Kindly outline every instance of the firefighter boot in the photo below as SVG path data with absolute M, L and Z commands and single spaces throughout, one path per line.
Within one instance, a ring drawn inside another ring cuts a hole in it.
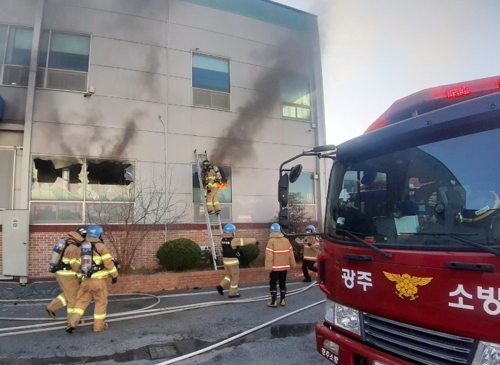
M 217 285 L 216 288 L 219 294 L 222 295 L 223 295 L 223 287 L 221 285 Z
M 286 291 L 280 291 L 280 305 L 284 307 L 286 303 L 285 304 L 285 299 Z
M 277 291 L 271 291 L 271 302 L 267 303 L 267 305 L 268 307 L 277 308 Z

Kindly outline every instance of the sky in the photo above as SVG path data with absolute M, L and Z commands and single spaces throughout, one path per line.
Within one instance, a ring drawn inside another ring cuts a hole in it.
M 318 16 L 321 48 L 327 144 L 339 144 L 361 134 L 397 100 L 418 91 L 436 86 L 500 75 L 500 0 L 273 0 Z

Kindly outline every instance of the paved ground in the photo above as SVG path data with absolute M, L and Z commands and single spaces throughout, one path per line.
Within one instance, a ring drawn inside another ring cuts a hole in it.
M 242 297 L 236 300 L 221 296 L 213 289 L 160 293 L 155 296 L 135 295 L 111 296 L 108 311 L 109 330 L 99 333 L 92 332 L 90 318 L 71 335 L 64 331 L 64 321 L 46 320 L 45 305 L 60 292 L 56 283 L 36 283 L 23 287 L 16 284 L 0 282 L 0 365 L 88 364 L 113 365 L 119 364 L 146 365 L 174 363 L 182 365 L 194 364 L 207 365 L 211 364 L 246 365 L 270 364 L 281 365 L 306 364 L 313 365 L 330 363 L 315 351 L 314 325 L 323 319 L 324 305 L 320 304 L 271 324 L 257 331 L 253 331 L 255 327 L 323 300 L 325 295 L 315 286 L 296 281 L 289 283 L 287 305 L 276 309 L 267 307 L 268 285 L 242 286 L 240 292 Z M 219 343 L 245 331 L 252 331 L 249 335 L 238 339 L 219 347 Z M 211 351 L 181 360 L 183 356 L 188 356 L 194 352 L 210 346 L 214 347 Z M 13 332 L 30 331 L 30 333 L 12 334 Z M 87 310 L 87 316 L 93 312 L 92 307 Z M 187 310 L 186 306 L 191 304 L 196 306 Z M 128 316 L 124 313 L 135 311 Z M 29 319 L 21 322 L 21 318 Z

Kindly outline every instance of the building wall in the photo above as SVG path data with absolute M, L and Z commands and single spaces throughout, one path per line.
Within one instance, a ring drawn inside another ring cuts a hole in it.
M 54 245 L 58 238 L 66 237 L 68 232 L 72 230 L 76 230 L 78 226 L 32 226 L 30 230 L 29 275 L 30 279 L 53 277 L 48 271 L 49 266 L 48 262 Z M 156 253 L 161 246 L 165 242 L 165 232 L 164 227 L 158 226 L 151 230 L 146 239 L 135 254 L 132 266 L 136 269 L 146 268 L 150 269 L 159 267 L 159 262 L 156 257 Z M 210 246 L 206 226 L 202 225 L 174 225 L 167 228 L 167 241 L 179 238 L 186 238 L 191 240 L 202 246 Z M 236 237 L 241 238 L 256 238 L 260 243 L 259 247 L 262 254 L 264 254 L 266 245 L 269 238 L 269 229 L 268 225 L 244 225 L 238 226 Z M 116 251 L 105 233 L 104 239 L 107 246 L 113 256 L 117 258 Z M 120 231 L 116 231 L 112 235 L 119 240 Z M 0 230 L 0 245 L 2 241 L 2 233 Z M 0 271 L 2 268 L 2 262 L 0 261 Z M 0 260 L 2 259 L 2 252 L 0 252 Z M 220 238 L 216 238 L 217 243 Z
M 279 75 L 285 71 L 305 74 L 312 77 L 315 65 L 312 58 L 308 52 L 315 41 L 312 34 L 306 34 L 287 28 L 219 10 L 174 0 L 170 7 L 172 21 L 169 25 L 169 55 L 174 60 L 169 67 L 168 162 L 176 167 L 178 183 L 178 191 L 190 199 L 190 174 L 194 148 L 211 153 L 225 149 L 236 142 L 226 139 L 229 133 L 237 138 L 240 146 L 230 153 L 216 154 L 222 158 L 215 163 L 232 166 L 233 170 L 233 221 L 266 222 L 276 215 L 276 185 L 280 163 L 317 144 L 309 122 L 281 118 L 281 108 L 279 88 Z M 191 58 L 193 52 L 231 59 L 231 112 L 192 107 L 191 86 Z M 304 171 L 315 171 L 315 160 L 303 160 Z
M 208 245 L 206 226 L 193 223 L 192 165 L 196 162 L 194 151 L 207 151 L 216 164 L 232 167 L 232 222 L 253 224 L 237 233 L 257 237 L 267 242 L 268 223 L 275 215 L 278 208 L 276 188 L 280 163 L 319 144 L 325 138 L 315 126 L 322 123 L 323 110 L 316 110 L 322 97 L 317 26 L 307 31 L 277 24 L 227 8 L 216 8 L 200 5 L 200 1 L 164 0 L 45 0 L 42 29 L 91 35 L 90 64 L 87 84 L 96 88 L 92 97 L 83 97 L 83 92 L 36 89 L 34 97 L 31 154 L 37 156 L 71 156 L 89 158 L 132 160 L 136 165 L 136 179 L 146 180 L 166 174 L 175 197 L 187 201 L 188 213 L 180 225 L 168 230 L 168 239 L 183 237 L 191 238 L 201 245 Z M 230 111 L 192 106 L 192 58 L 193 52 L 230 59 Z M 279 85 L 280 76 L 289 72 L 310 76 L 313 118 L 310 122 L 282 118 Z M 26 109 L 27 87 L 0 86 L 0 93 L 7 105 L 5 121 L 0 123 L 0 146 L 20 146 Z M 46 276 L 48 258 L 55 239 L 71 226 L 31 226 L 30 241 L 30 277 Z M 37 2 L 30 0 L 0 0 L 0 24 L 34 27 Z M 155 253 L 165 238 L 163 230 L 155 232 L 137 257 L 137 265 L 151 266 L 156 264 Z M 32 181 L 22 181 L 21 167 L 22 150 L 18 149 L 16 156 L 14 208 L 22 207 L 20 188 Z M 308 23 L 316 24 L 314 16 L 276 6 L 277 11 L 293 13 L 293 17 L 307 17 Z M 301 160 L 306 172 L 317 172 L 317 162 L 313 158 Z M 316 203 L 323 201 L 317 182 Z

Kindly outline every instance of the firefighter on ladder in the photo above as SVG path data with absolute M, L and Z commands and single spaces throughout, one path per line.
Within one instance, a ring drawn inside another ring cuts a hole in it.
M 220 214 L 220 204 L 217 197 L 217 193 L 219 187 L 216 180 L 216 172 L 214 168 L 210 164 L 209 160 L 204 160 L 202 163 L 202 168 L 203 184 L 207 191 L 206 197 L 206 201 L 208 214 Z
M 79 260 L 75 263 L 76 269 L 82 271 L 82 281 L 73 313 L 70 317 L 68 326 L 65 330 L 70 333 L 75 329 L 89 304 L 93 299 L 95 303 L 93 328 L 94 332 L 99 332 L 108 328 L 108 324 L 105 322 L 108 298 L 108 294 L 106 278 L 111 275 L 113 284 L 117 283 L 118 271 L 115 265 L 114 260 L 107 248 L 102 241 L 103 227 L 96 225 L 92 225 L 88 227 L 86 241 L 82 244 L 82 248 Z M 92 245 L 89 249 L 91 257 L 90 261 L 92 269 L 86 273 L 84 269 L 85 263 L 84 252 L 83 247 L 89 243 Z
M 238 247 L 251 244 L 259 244 L 256 238 L 235 238 L 234 236 L 236 228 L 233 224 L 229 223 L 224 226 L 221 243 L 222 248 L 223 262 L 225 272 L 225 276 L 216 288 L 220 295 L 222 295 L 225 288 L 229 287 L 228 298 L 236 298 L 241 296 L 238 291 L 239 273 L 239 262 L 238 255 L 239 257 Z
M 50 303 L 46 308 L 47 313 L 54 319 L 57 317 L 55 312 L 67 305 L 67 313 L 68 321 L 71 314 L 73 313 L 80 285 L 77 275 L 79 274 L 72 269 L 71 264 L 75 263 L 80 254 L 80 244 L 84 241 L 87 232 L 85 228 L 81 227 L 76 231 L 68 232 L 69 237 L 64 240 L 66 245 L 56 266 L 52 267 L 51 272 L 54 272 L 58 283 L 62 292 L 54 299 Z

